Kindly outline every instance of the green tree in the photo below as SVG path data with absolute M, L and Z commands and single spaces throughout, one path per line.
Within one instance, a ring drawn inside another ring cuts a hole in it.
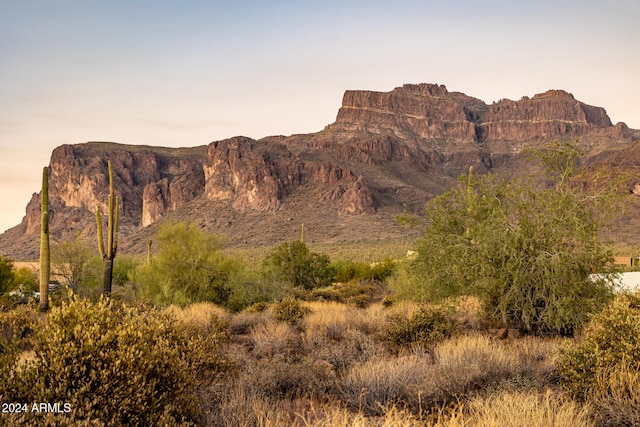
M 13 261 L 8 258 L 0 256 L 0 294 L 3 294 L 13 289 L 14 281 Z
M 31 268 L 27 267 L 20 267 L 14 271 L 14 287 L 20 287 L 22 292 L 36 292 L 39 288 L 39 280 L 38 276 Z
M 83 239 L 78 233 L 74 239 L 53 244 L 51 250 L 51 255 L 53 270 L 54 274 L 63 279 L 64 284 L 77 293 L 82 285 L 86 285 L 87 266 L 91 258 L 97 255 L 93 245 Z
M 534 334 L 571 334 L 609 301 L 612 294 L 611 275 L 602 275 L 596 280 L 591 274 L 610 272 L 612 256 L 596 238 L 601 218 L 598 211 L 602 207 L 570 184 L 578 151 L 565 144 L 557 151 L 559 159 L 553 156 L 553 146 L 540 157 L 547 170 L 552 170 L 555 184 L 550 188 L 539 188 L 523 180 L 498 182 L 492 175 L 462 177 L 458 186 L 427 204 L 426 212 L 427 224 L 425 236 L 416 243 L 417 258 L 412 262 L 411 268 L 429 299 L 439 299 L 462 294 L 476 294 L 481 299 L 487 316 L 490 320 Z M 602 194 L 601 201 L 608 199 Z
M 237 267 L 234 260 L 222 254 L 220 250 L 223 246 L 223 239 L 204 232 L 194 223 L 177 222 L 164 224 L 158 231 L 155 239 L 158 249 L 150 264 L 139 266 L 132 274 L 132 280 L 139 288 L 142 295 L 161 305 L 175 304 L 182 305 L 197 301 L 210 301 L 222 304 L 226 303 L 229 297 L 229 283 Z
M 300 287 L 306 289 L 311 289 L 330 285 L 333 277 L 333 271 L 330 265 L 330 259 L 327 255 L 311 252 L 306 245 L 306 244 L 300 241 L 294 241 L 290 243 L 286 242 L 276 247 L 269 253 L 264 262 L 263 265 L 268 275 L 272 277 L 286 282 L 296 287 Z

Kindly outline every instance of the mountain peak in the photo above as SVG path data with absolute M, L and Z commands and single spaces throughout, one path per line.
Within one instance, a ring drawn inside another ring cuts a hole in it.
M 420 212 L 426 201 L 449 188 L 472 165 L 478 173 L 492 172 L 509 176 L 525 173 L 529 166 L 520 153 L 521 149 L 554 139 L 569 140 L 580 137 L 580 149 L 593 158 L 603 159 L 607 153 L 622 150 L 640 137 L 640 132 L 630 129 L 623 123 L 613 126 L 604 109 L 584 104 L 563 90 L 552 90 L 516 101 L 504 99 L 490 105 L 459 92 L 449 92 L 443 84 L 404 84 L 388 92 L 346 90 L 335 123 L 315 134 L 272 137 L 255 140 L 239 137 L 213 142 L 207 146 L 188 148 L 170 148 L 99 142 L 60 146 L 53 151 L 50 164 L 49 191 L 52 235 L 60 242 L 81 231 L 88 235 L 95 232 L 94 211 L 106 203 L 108 185 L 107 160 L 112 162 L 117 196 L 121 199 L 121 248 L 126 251 L 143 251 L 154 228 L 167 219 L 196 221 L 207 230 L 228 235 L 231 245 L 266 245 L 296 238 L 298 231 L 291 225 L 302 223 L 321 240 L 349 240 L 403 237 L 408 232 L 396 224 L 393 219 L 407 207 Z M 39 197 L 34 194 L 22 223 L 0 236 L 0 254 L 24 259 L 37 256 L 39 221 Z

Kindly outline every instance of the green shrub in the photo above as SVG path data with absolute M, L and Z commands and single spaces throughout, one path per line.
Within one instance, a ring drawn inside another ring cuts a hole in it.
M 275 319 L 293 324 L 302 319 L 310 310 L 306 308 L 299 301 L 293 298 L 286 298 L 278 302 L 273 304 L 273 314 Z
M 0 256 L 0 295 L 13 289 L 14 281 L 14 274 L 13 270 L 14 266 L 12 260 L 8 258 Z
M 353 280 L 366 281 L 376 281 L 380 282 L 392 274 L 397 264 L 392 259 L 385 259 L 385 260 L 368 264 L 363 262 L 359 262 L 344 260 L 337 260 L 332 262 L 331 266 L 334 276 L 333 281 L 345 283 Z
M 607 215 L 621 198 L 616 179 L 599 179 L 575 176 L 574 170 L 579 150 L 570 143 L 549 143 L 538 155 L 556 186 L 543 188 L 530 180 L 501 181 L 490 174 L 475 177 L 471 168 L 468 176 L 461 178 L 457 187 L 428 202 L 425 213 L 426 233 L 415 245 L 416 257 L 411 260 L 410 271 L 418 279 L 411 284 L 420 288 L 419 292 L 432 301 L 463 295 L 475 295 L 482 301 L 485 317 L 494 323 L 536 335 L 572 335 L 612 299 L 613 275 L 603 274 L 595 281 L 593 274 L 612 272 L 612 254 L 597 237 L 599 229 L 606 225 Z
M 227 303 L 230 293 L 229 285 L 234 275 L 236 275 L 241 266 L 235 259 L 222 254 L 223 241 L 220 237 L 203 232 L 196 223 L 175 222 L 162 225 L 156 235 L 158 249 L 150 264 L 141 265 L 131 271 L 130 278 L 139 288 L 142 295 L 153 301 L 155 305 L 166 306 L 173 304 L 183 306 L 193 302 L 208 301 L 223 305 Z
M 319 287 L 327 286 L 331 283 L 333 276 L 333 271 L 330 265 L 330 259 L 327 255 L 315 253 L 310 251 L 304 242 L 296 241 L 289 243 L 284 243 L 274 248 L 268 255 L 263 264 L 266 275 L 278 280 L 281 280 L 294 286 L 309 290 Z
M 640 296 L 634 295 L 621 295 L 609 306 L 591 320 L 585 329 L 582 341 L 578 343 L 561 348 L 557 362 L 557 367 L 562 379 L 561 385 L 575 396 L 585 398 L 603 370 L 623 364 L 629 369 L 640 370 Z
M 34 339 L 35 359 L 23 367 L 15 367 L 1 400 L 13 402 L 60 402 L 69 404 L 71 411 L 65 414 L 59 414 L 59 419 L 74 425 L 88 421 L 101 422 L 108 426 L 133 425 L 172 425 L 195 422 L 199 414 L 199 405 L 195 391 L 198 385 L 197 377 L 205 369 L 222 370 L 224 366 L 202 337 L 189 337 L 180 333 L 172 316 L 151 308 L 119 306 L 103 299 L 94 304 L 76 297 L 69 302 L 53 308 L 48 316 L 46 327 Z M 31 424 L 36 414 L 25 414 Z
M 436 343 L 452 336 L 456 331 L 458 327 L 457 323 L 450 310 L 440 306 L 421 305 L 413 314 L 409 315 L 402 313 L 395 313 L 391 314 L 387 317 L 382 336 L 383 340 L 390 344 L 400 347 L 410 347 L 417 344 L 422 346 L 429 347 Z

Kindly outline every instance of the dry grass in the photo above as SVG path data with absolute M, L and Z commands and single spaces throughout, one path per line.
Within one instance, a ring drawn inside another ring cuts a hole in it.
M 562 396 L 545 391 L 554 387 L 553 355 L 563 340 L 526 337 L 516 339 L 498 340 L 481 333 L 477 299 L 456 300 L 456 318 L 468 332 L 425 348 L 414 346 L 395 353 L 385 346 L 382 337 L 390 315 L 401 315 L 409 317 L 420 311 L 421 304 L 401 302 L 386 308 L 380 303 L 360 308 L 334 302 L 303 302 L 309 313 L 293 325 L 275 320 L 271 311 L 234 313 L 229 319 L 232 336 L 229 356 L 237 362 L 238 370 L 235 378 L 211 392 L 209 425 L 222 426 L 447 426 L 558 425 L 589 426 L 593 424 L 587 416 L 590 410 Z M 531 424 L 531 420 L 543 420 L 538 424 Z
M 470 401 L 463 417 L 464 421 L 458 425 L 473 427 L 554 427 L 586 427 L 595 426 L 589 408 L 580 405 L 573 401 L 548 391 L 544 394 L 529 392 L 508 392 L 485 398 L 480 398 Z
M 228 324 L 229 314 L 225 309 L 209 302 L 198 302 L 182 308 L 175 306 L 169 306 L 165 311 L 171 314 L 176 320 L 179 326 L 192 331 L 196 331 L 205 336 L 209 335 L 216 330 L 220 328 L 222 324 Z
M 271 311 L 270 310 L 258 311 L 246 311 L 246 310 L 232 315 L 229 321 L 229 327 L 231 335 L 242 335 L 249 334 L 251 330 L 259 325 L 275 320 Z
M 426 390 L 431 361 L 427 355 L 419 354 L 407 355 L 409 356 L 375 358 L 361 365 L 353 366 L 342 380 L 340 387 L 342 398 L 350 407 L 370 415 L 381 415 L 386 407 L 398 404 L 417 411 L 421 405 L 421 396 L 431 392 Z
M 616 366 L 603 370 L 597 374 L 595 383 L 588 393 L 588 401 L 594 408 L 597 417 L 601 424 L 607 426 L 640 426 L 640 372 L 637 367 L 622 366 Z
M 461 336 L 444 342 L 437 346 L 435 350 L 436 365 L 432 375 L 443 400 L 450 400 L 465 393 L 496 385 L 503 381 L 521 376 L 524 370 L 517 352 L 500 341 L 494 340 L 482 335 L 475 336 Z
M 455 309 L 455 318 L 463 329 L 472 330 L 481 330 L 486 327 L 485 323 L 481 318 L 482 307 L 479 298 L 472 296 L 463 296 L 458 298 L 453 302 Z
M 273 320 L 263 324 L 259 324 L 251 328 L 249 336 L 253 343 L 253 353 L 256 358 L 271 358 L 278 355 L 290 357 L 300 354 L 302 350 L 302 340 L 299 332 L 292 326 L 286 323 Z

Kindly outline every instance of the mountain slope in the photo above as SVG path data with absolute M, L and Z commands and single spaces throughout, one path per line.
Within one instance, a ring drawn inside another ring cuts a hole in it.
M 158 224 L 168 219 L 193 220 L 212 232 L 227 234 L 230 246 L 270 245 L 297 237 L 300 224 L 304 222 L 308 237 L 320 241 L 344 241 L 394 238 L 417 232 L 398 227 L 393 218 L 407 208 L 419 211 L 425 202 L 455 184 L 457 176 L 472 166 L 480 173 L 492 172 L 507 177 L 533 171 L 529 158 L 521 155 L 523 148 L 537 146 L 552 139 L 571 140 L 577 137 L 589 164 L 604 162 L 627 164 L 636 175 L 635 162 L 640 164 L 639 131 L 629 129 L 623 122 L 613 125 L 603 108 L 586 105 L 562 90 L 553 90 L 517 101 L 504 100 L 488 105 L 478 99 L 445 89 L 441 84 L 404 85 L 389 92 L 347 91 L 335 122 L 316 134 L 267 137 L 257 141 L 243 136 L 214 142 L 206 146 L 178 149 L 95 142 L 57 147 L 52 154 L 50 169 L 51 231 L 54 239 L 63 240 L 80 230 L 88 236 L 95 233 L 94 213 L 97 206 L 104 210 L 107 198 L 107 159 L 113 163 L 116 192 L 122 201 L 121 224 L 121 247 L 123 251 L 141 252 Z M 17 259 L 36 258 L 39 233 L 39 196 L 34 194 L 22 223 L 0 236 L 0 253 Z

